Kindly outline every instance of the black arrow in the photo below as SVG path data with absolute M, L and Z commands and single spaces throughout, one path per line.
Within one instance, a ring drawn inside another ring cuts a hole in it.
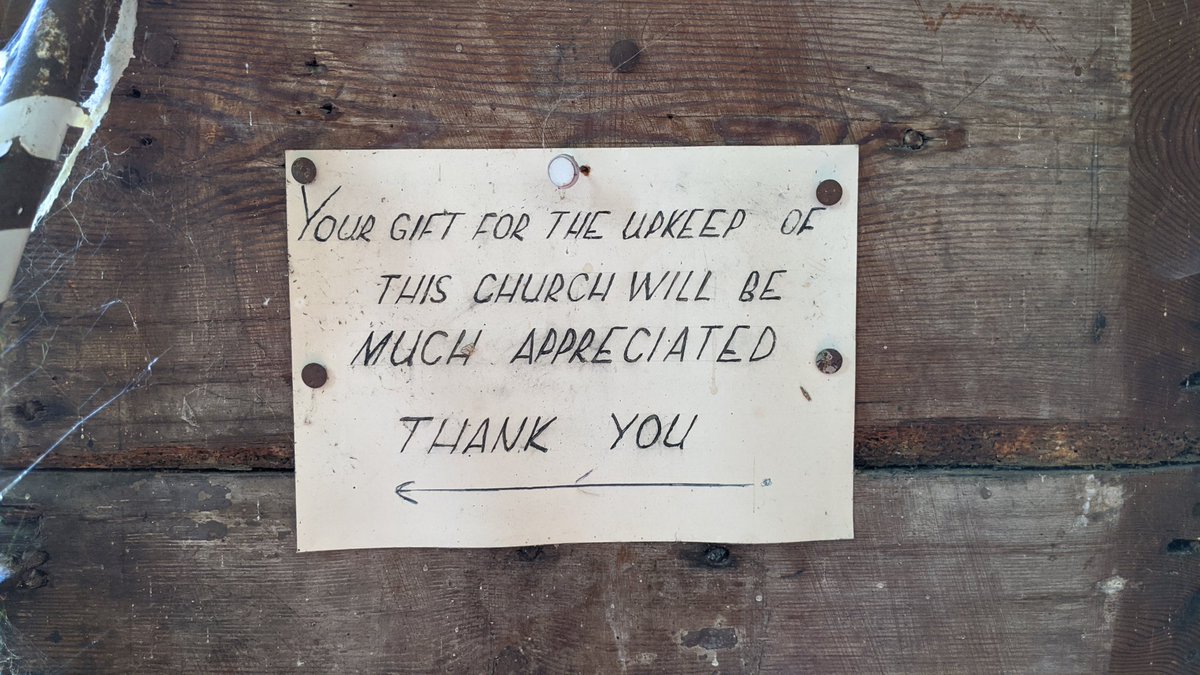
M 598 488 L 640 488 L 657 487 L 680 488 L 742 488 L 751 486 L 751 483 L 706 483 L 684 482 L 628 482 L 600 483 L 582 483 L 518 486 L 447 488 L 413 488 L 414 481 L 407 481 L 396 486 L 395 493 L 404 501 L 414 504 L 419 503 L 405 493 L 422 492 L 492 492 Z

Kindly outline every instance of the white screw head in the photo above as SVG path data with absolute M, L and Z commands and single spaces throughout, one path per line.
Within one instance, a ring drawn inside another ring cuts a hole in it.
M 548 166 L 548 175 L 552 183 L 560 189 L 565 189 L 570 187 L 575 184 L 579 177 L 580 173 L 579 165 L 572 156 L 565 154 L 561 154 L 552 158 Z

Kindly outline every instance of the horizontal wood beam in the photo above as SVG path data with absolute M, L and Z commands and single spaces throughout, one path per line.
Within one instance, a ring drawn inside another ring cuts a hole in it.
M 856 477 L 856 540 L 757 547 L 704 543 L 584 545 L 486 550 L 392 550 L 296 554 L 292 476 L 282 473 L 33 472 L 0 506 L 0 516 L 20 580 L 6 593 L 5 643 L 25 669 L 99 672 L 277 670 L 311 671 L 690 672 L 711 667 L 726 672 L 1100 672 L 1141 671 L 1149 662 L 1169 673 L 1194 669 L 1200 648 L 1200 623 L 1195 616 L 1200 590 L 1200 469 L 1176 468 L 1114 471 L 867 471 Z
M 859 465 L 933 464 L 1076 465 L 1196 460 L 1200 393 L 1182 388 L 1200 348 L 1195 279 L 1169 280 L 1144 266 L 1162 252 L 1152 232 L 1167 227 L 1173 252 L 1187 250 L 1187 207 L 1170 199 L 1187 186 L 1149 193 L 1155 156 L 1184 142 L 1137 147 L 1139 198 L 1131 199 L 1131 147 L 1148 141 L 1140 130 L 1170 110 L 1194 110 L 1198 100 L 1169 98 L 1170 78 L 1148 76 L 1160 62 L 1180 71 L 1184 49 L 1159 49 L 1168 22 L 1146 19 L 1159 5 L 1093 0 L 1054 10 L 1026 1 L 996 9 L 968 3 L 931 7 L 902 0 L 775 2 L 600 2 L 584 7 L 522 3 L 285 2 L 221 0 L 201 6 L 142 4 L 136 50 L 99 137 L 81 159 L 60 209 L 32 239 L 14 298 L 0 320 L 0 463 L 18 467 L 159 356 L 148 383 L 66 440 L 54 458 L 60 467 L 289 467 L 291 417 L 282 152 L 296 148 L 605 146 L 766 143 L 856 143 L 862 149 L 859 256 L 857 421 Z M 630 72 L 615 71 L 607 57 L 613 42 L 633 38 L 644 49 Z M 1190 154 L 1169 163 L 1176 183 L 1186 179 Z M 1132 73 L 1149 89 L 1130 89 Z
M 938 421 L 885 425 L 858 424 L 855 433 L 855 463 L 860 468 L 939 467 L 967 466 L 1017 468 L 1147 466 L 1196 462 L 1200 454 L 1200 432 L 1167 430 L 1121 423 L 1050 423 L 1038 421 Z M 181 469 L 292 469 L 293 449 L 291 433 L 281 422 L 265 434 L 266 424 L 257 418 L 259 433 L 250 438 L 245 435 L 246 419 L 228 419 L 230 427 L 205 438 L 202 445 L 191 443 L 168 444 L 160 442 L 161 425 L 143 424 L 137 429 L 123 428 L 120 422 L 99 417 L 82 429 L 86 454 L 73 447 L 51 453 L 38 463 L 45 468 L 139 469 L 162 467 Z M 41 400 L 21 402 L 12 412 L 16 426 L 40 437 L 59 434 L 72 425 L 75 416 L 45 409 Z M 0 453 L 0 468 L 22 469 L 38 459 L 46 448 L 39 446 L 20 447 L 14 444 Z M 125 439 L 114 444 L 96 443 L 96 439 L 119 437 Z M 231 395 L 243 400 L 246 393 L 231 389 Z

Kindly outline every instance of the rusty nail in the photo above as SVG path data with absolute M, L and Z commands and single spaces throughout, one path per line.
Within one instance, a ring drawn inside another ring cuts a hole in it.
M 610 49 L 609 56 L 610 65 L 618 72 L 627 73 L 633 71 L 640 59 L 641 50 L 635 41 L 626 39 L 615 42 Z
M 831 206 L 837 204 L 841 199 L 843 195 L 843 191 L 842 187 L 838 181 L 831 179 L 826 179 L 817 185 L 816 194 L 817 199 L 823 206 Z
M 830 348 L 822 350 L 817 354 L 816 365 L 819 371 L 825 374 L 832 374 L 838 372 L 841 368 L 843 364 L 843 356 L 835 349 Z
M 327 382 L 328 376 L 325 367 L 317 363 L 308 363 L 302 370 L 301 377 L 304 384 L 311 388 L 320 388 Z
M 292 177 L 298 182 L 302 184 L 308 184 L 313 182 L 316 177 L 316 167 L 314 162 L 308 158 L 302 157 L 293 161 L 291 168 Z

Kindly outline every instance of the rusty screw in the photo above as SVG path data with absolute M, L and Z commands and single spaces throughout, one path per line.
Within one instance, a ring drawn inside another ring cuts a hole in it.
M 309 363 L 302 368 L 301 376 L 303 383 L 309 387 L 314 389 L 322 387 L 328 381 L 328 376 L 326 368 L 322 365 L 317 363 Z
M 636 42 L 628 39 L 615 42 L 610 49 L 609 56 L 609 60 L 610 64 L 617 72 L 626 73 L 633 71 L 640 60 L 641 50 Z
M 308 158 L 302 157 L 293 161 L 291 168 L 292 177 L 299 183 L 304 184 L 310 184 L 316 179 L 316 167 L 313 161 Z
M 823 206 L 832 206 L 840 202 L 843 195 L 843 189 L 838 181 L 831 179 L 826 179 L 817 185 L 816 194 L 817 199 Z
M 822 350 L 817 354 L 816 365 L 819 371 L 825 374 L 833 374 L 839 371 L 843 364 L 843 356 L 835 349 L 830 348 Z

